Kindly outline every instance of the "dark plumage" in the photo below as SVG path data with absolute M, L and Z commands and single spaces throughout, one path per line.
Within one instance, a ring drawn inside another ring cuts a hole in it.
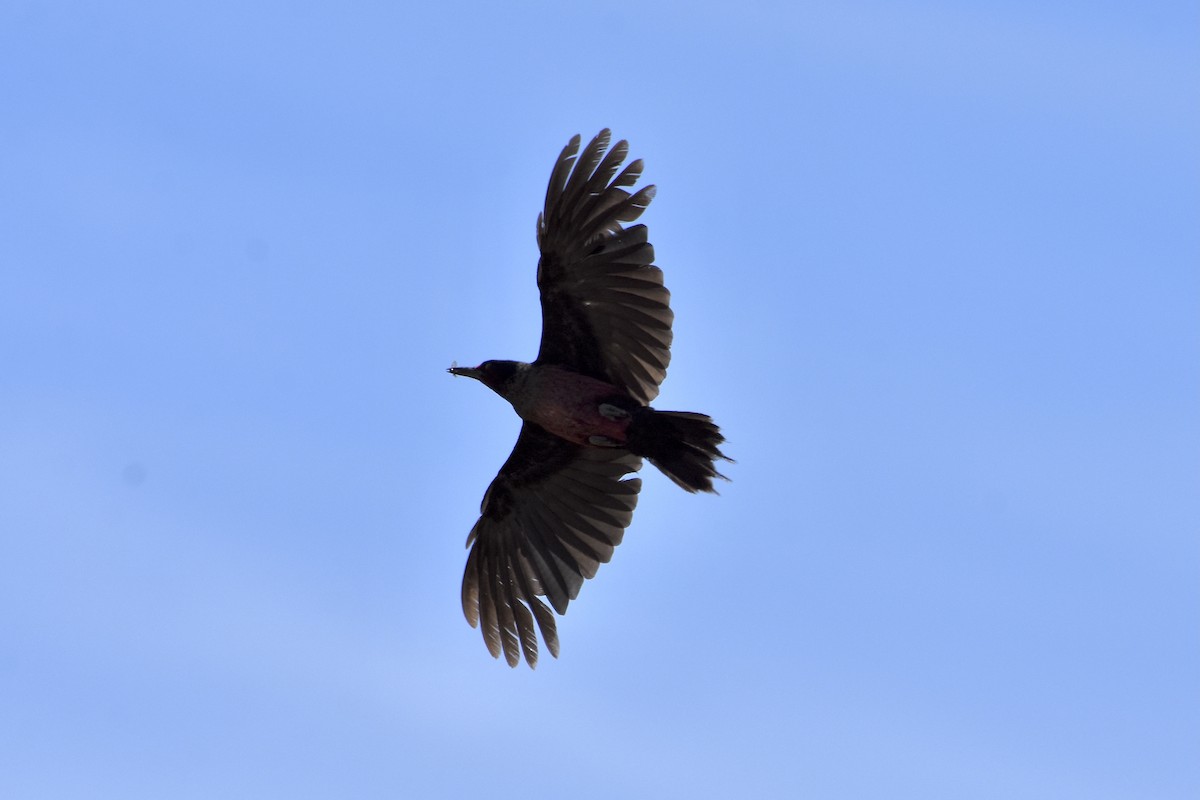
M 627 476 L 639 470 L 644 456 L 684 490 L 713 492 L 713 478 L 724 478 L 714 467 L 724 438 L 710 418 L 698 413 L 657 411 L 648 405 L 657 395 L 670 359 L 673 315 L 645 225 L 622 226 L 638 219 L 655 194 L 653 185 L 629 192 L 643 171 L 638 159 L 617 173 L 629 150 L 625 140 L 608 149 L 611 133 L 605 129 L 579 154 L 580 136 L 574 136 L 555 163 L 536 233 L 541 254 L 537 275 L 544 321 L 540 348 L 535 362 L 487 361 L 475 368 L 451 367 L 450 373 L 476 378 L 509 401 L 524 422 L 514 449 L 484 495 L 480 518 L 468 536 L 469 554 L 462 587 L 463 610 L 472 627 L 480 625 L 489 651 L 515 667 L 522 654 L 532 668 L 538 659 L 537 629 L 554 657 L 560 651 L 553 611 L 563 615 L 585 580 L 610 559 L 631 520 L 642 481 Z

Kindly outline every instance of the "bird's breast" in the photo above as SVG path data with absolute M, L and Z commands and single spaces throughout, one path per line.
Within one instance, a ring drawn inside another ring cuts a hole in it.
M 619 445 L 624 445 L 630 418 L 626 416 L 615 419 L 601 412 L 600 404 L 616 397 L 624 397 L 625 393 L 612 384 L 558 367 L 538 366 L 529 371 L 522 385 L 509 398 L 519 416 L 568 441 L 587 446 L 591 437 L 602 437 Z

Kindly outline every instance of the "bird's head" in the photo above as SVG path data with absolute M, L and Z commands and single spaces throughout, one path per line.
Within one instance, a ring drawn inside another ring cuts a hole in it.
M 457 376 L 463 376 L 477 379 L 499 394 L 505 395 L 505 387 L 509 380 L 523 367 L 528 366 L 521 362 L 502 360 L 488 360 L 476 367 L 464 367 L 452 366 L 447 372 Z

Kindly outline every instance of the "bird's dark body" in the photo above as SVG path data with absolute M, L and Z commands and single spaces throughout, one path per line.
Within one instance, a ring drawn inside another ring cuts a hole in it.
M 514 380 L 521 379 L 521 385 L 515 388 L 510 398 L 515 411 L 523 420 L 534 423 L 555 436 L 578 445 L 592 446 L 593 437 L 600 437 L 621 446 L 626 444 L 626 434 L 631 418 L 627 411 L 639 406 L 620 389 L 608 383 L 558 366 L 534 364 L 516 374 Z M 614 419 L 600 410 L 604 403 L 620 409 L 626 413 Z
M 610 134 L 604 130 L 580 153 L 577 135 L 556 161 L 538 228 L 539 260 L 537 281 L 541 296 L 543 327 L 539 355 L 532 363 L 492 360 L 473 368 L 452 367 L 449 372 L 475 378 L 509 401 L 524 422 L 516 446 L 483 497 L 480 517 L 467 539 L 470 549 L 462 589 L 463 610 L 472 626 L 481 625 L 489 651 L 515 667 L 522 654 L 532 668 L 538 659 L 537 630 L 555 657 L 559 646 L 553 611 L 562 615 L 582 585 L 614 552 L 632 518 L 642 481 L 630 477 L 646 458 L 686 492 L 714 492 L 715 461 L 727 459 L 718 447 L 725 439 L 708 415 L 691 412 L 659 411 L 650 407 L 669 365 L 673 315 L 644 225 L 624 226 L 638 218 L 654 196 L 654 186 L 626 192 L 641 175 L 642 163 L 635 160 L 617 174 L 629 148 L 623 140 L 609 150 Z

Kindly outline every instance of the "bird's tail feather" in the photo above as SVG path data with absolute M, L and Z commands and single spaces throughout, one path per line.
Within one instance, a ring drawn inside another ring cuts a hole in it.
M 679 486 L 689 492 L 714 492 L 713 478 L 729 480 L 715 469 L 715 460 L 733 461 L 720 452 L 719 445 L 725 441 L 717 426 L 708 415 L 690 412 L 662 411 L 646 408 L 636 413 L 627 434 L 627 447 L 634 453 L 647 459 Z

